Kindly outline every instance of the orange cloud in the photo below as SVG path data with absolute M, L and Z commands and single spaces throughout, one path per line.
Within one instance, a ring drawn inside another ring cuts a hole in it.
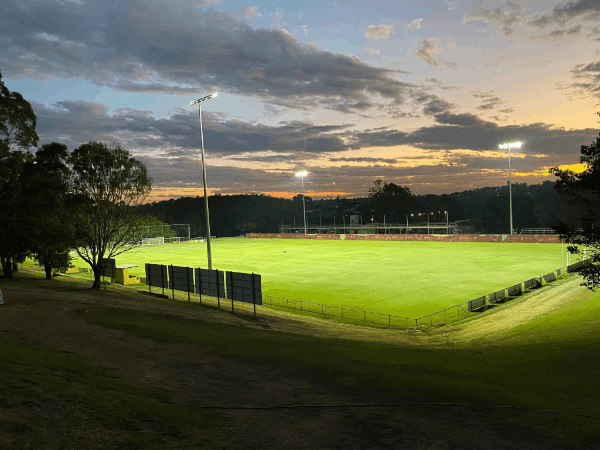
M 306 196 L 313 198 L 317 197 L 330 198 L 338 196 L 344 197 L 345 196 L 353 196 L 356 194 L 354 193 L 338 191 L 325 191 L 323 192 L 306 192 Z M 294 197 L 299 194 L 296 192 L 292 192 L 272 191 L 267 192 L 262 192 L 263 194 L 272 196 L 273 197 L 290 199 Z
M 529 176 L 542 177 L 552 176 L 549 171 L 550 167 L 546 167 L 537 171 L 529 172 L 516 172 L 512 175 L 516 176 L 523 177 Z M 586 164 L 572 164 L 570 165 L 564 165 L 558 166 L 559 169 L 564 170 L 570 170 L 576 173 L 580 173 L 586 170 L 587 166 Z

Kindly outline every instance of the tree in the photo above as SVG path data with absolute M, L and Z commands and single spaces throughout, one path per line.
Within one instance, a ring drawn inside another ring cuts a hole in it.
M 129 152 L 119 145 L 111 146 L 97 142 L 90 142 L 75 149 L 67 160 L 72 172 L 69 181 L 69 192 L 65 205 L 65 223 L 67 231 L 77 244 L 76 250 L 81 258 L 90 265 L 94 275 L 93 289 L 99 289 L 101 277 L 107 265 L 101 258 L 112 258 L 137 246 L 139 242 L 135 240 L 137 230 L 144 222 L 138 211 L 139 207 L 151 191 L 152 180 L 143 164 L 132 157 Z
M 31 248 L 35 258 L 45 269 L 46 279 L 51 279 L 53 269 L 61 269 L 68 268 L 70 260 L 69 251 L 75 247 L 73 240 L 67 232 L 61 219 L 68 187 L 68 182 L 70 171 L 66 164 L 69 153 L 65 144 L 55 143 L 45 144 L 37 152 L 33 161 L 27 163 L 24 196 L 29 212 L 26 222 L 27 227 L 30 232 Z
M 387 215 L 390 220 L 401 220 L 405 215 L 409 213 L 411 208 L 415 205 L 416 198 L 411 192 L 409 187 L 400 186 L 393 183 L 382 182 L 381 178 L 374 181 L 374 186 L 369 189 L 369 196 L 371 207 L 377 213 Z
M 10 92 L 2 80 L 2 76 L 0 71 L 0 141 L 4 143 L 9 149 L 16 148 L 26 149 L 32 146 L 37 146 L 39 138 L 35 130 L 36 124 L 36 117 L 30 104 L 17 92 Z
M 593 264 L 582 269 L 580 273 L 584 280 L 581 285 L 593 291 L 600 285 L 600 232 L 600 136 L 595 142 L 588 146 L 582 144 L 581 149 L 580 163 L 586 164 L 586 169 L 580 173 L 569 170 L 562 170 L 557 167 L 550 169 L 551 173 L 559 177 L 555 184 L 555 189 L 561 194 L 566 194 L 570 196 L 570 203 L 577 206 L 578 215 L 581 222 L 581 228 L 576 228 L 561 221 L 556 227 L 562 237 L 570 244 L 567 248 L 571 254 L 581 254 L 580 246 L 586 247 L 591 256 Z
M 9 151 L 8 144 L 0 140 L 0 261 L 5 278 L 11 278 L 17 262 L 22 262 L 28 253 L 30 244 L 30 235 L 26 227 L 27 209 L 27 203 L 23 197 L 23 187 L 25 176 L 25 166 L 33 157 L 32 153 L 19 151 Z

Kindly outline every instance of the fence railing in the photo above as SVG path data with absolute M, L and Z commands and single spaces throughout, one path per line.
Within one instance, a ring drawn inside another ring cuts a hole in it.
M 282 307 L 315 314 L 334 316 L 370 323 L 407 328 L 418 330 L 429 326 L 434 327 L 460 320 L 478 313 L 525 294 L 546 284 L 554 281 L 565 273 L 574 272 L 591 263 L 591 258 L 577 262 L 563 268 L 529 279 L 503 289 L 498 290 L 486 295 L 416 318 L 412 318 L 383 313 L 306 301 L 268 295 L 264 296 L 263 305 Z
M 544 235 L 549 234 L 553 235 L 554 234 L 559 234 L 552 228 L 525 228 L 520 231 L 520 234 L 542 234 Z
M 330 305 L 269 295 L 263 296 L 263 305 L 282 307 L 298 311 L 322 315 L 336 316 L 341 318 L 376 324 L 392 326 L 398 326 L 401 322 L 404 327 L 409 326 L 415 319 L 395 315 L 351 308 L 334 305 Z
M 416 330 L 429 326 L 433 327 L 465 318 L 495 306 L 499 303 L 518 297 L 532 290 L 554 281 L 565 273 L 575 272 L 592 263 L 592 259 L 588 258 L 576 262 L 560 269 L 515 284 L 469 301 L 463 302 L 417 318 L 412 318 L 379 312 L 358 309 L 335 305 L 330 305 L 302 300 L 298 300 L 270 295 L 264 295 L 262 304 L 267 306 L 282 307 L 298 311 L 326 316 L 333 316 L 351 320 L 388 326 L 396 326 L 402 328 L 412 328 Z

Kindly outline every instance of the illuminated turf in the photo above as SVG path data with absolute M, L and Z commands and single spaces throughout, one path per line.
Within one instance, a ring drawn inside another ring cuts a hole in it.
M 418 317 L 480 296 L 561 267 L 562 261 L 561 244 L 530 244 L 508 243 L 388 241 L 340 241 L 268 239 L 224 239 L 212 241 L 213 269 L 258 273 L 262 275 L 263 293 L 276 296 L 410 317 Z M 138 268 L 130 269 L 130 275 L 144 276 L 144 263 L 167 264 L 207 268 L 206 243 L 182 244 L 139 248 L 117 257 L 117 264 L 139 264 Z

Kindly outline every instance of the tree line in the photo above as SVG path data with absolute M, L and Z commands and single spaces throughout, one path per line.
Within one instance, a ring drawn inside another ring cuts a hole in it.
M 14 270 L 28 257 L 32 257 L 45 268 L 46 278 L 51 278 L 54 269 L 68 267 L 71 251 L 75 251 L 91 268 L 94 274 L 93 289 L 99 289 L 101 276 L 105 268 L 104 258 L 111 258 L 136 246 L 136 236 L 141 226 L 156 224 L 157 218 L 145 218 L 139 214 L 139 207 L 151 192 L 152 180 L 144 166 L 119 145 L 91 142 L 81 145 L 70 153 L 64 144 L 54 142 L 42 145 L 34 154 L 29 150 L 38 145 L 39 137 L 35 131 L 36 117 L 30 105 L 20 94 L 8 91 L 0 75 L 0 203 L 2 210 L 0 218 L 0 264 L 5 278 L 11 278 Z
M 331 226 L 349 222 L 350 215 L 360 215 L 364 224 L 371 222 L 409 224 L 426 221 L 428 215 L 431 222 L 449 222 L 465 220 L 472 224 L 473 232 L 505 234 L 509 228 L 509 199 L 508 186 L 479 188 L 450 194 L 434 195 L 414 195 L 408 187 L 377 179 L 365 197 L 357 198 L 345 198 L 315 199 L 305 196 L 307 221 L 309 225 Z M 277 198 L 262 194 L 237 194 L 233 195 L 214 195 L 209 197 L 211 229 L 216 236 L 238 236 L 250 232 L 268 233 L 277 232 L 281 224 L 303 226 L 302 194 L 297 195 L 291 199 Z M 554 188 L 555 183 L 547 181 L 540 184 L 512 183 L 514 223 L 515 228 L 551 228 L 561 219 L 575 226 L 581 224 L 567 195 L 561 195 Z M 192 236 L 204 236 L 204 213 L 203 197 L 198 196 L 164 200 L 143 205 L 141 211 L 155 216 L 166 223 L 190 223 Z

